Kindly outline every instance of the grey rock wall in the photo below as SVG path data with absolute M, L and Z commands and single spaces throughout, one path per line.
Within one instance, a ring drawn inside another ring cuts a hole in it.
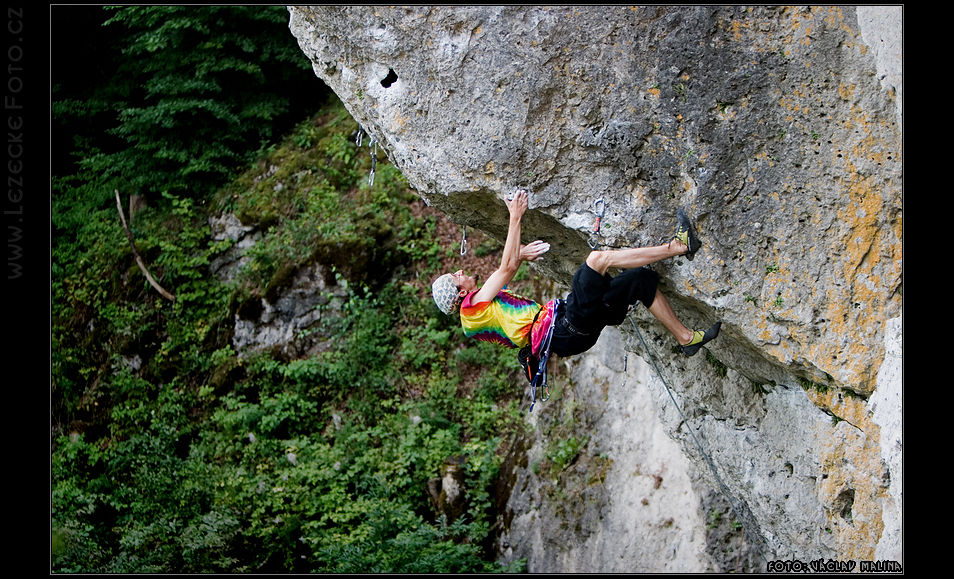
M 524 468 L 503 470 L 503 477 L 512 484 L 498 550 L 504 562 L 525 558 L 530 573 L 606 572 L 610 573 L 676 572 L 693 573 L 726 570 L 708 546 L 710 508 L 703 507 L 709 488 L 698 476 L 658 416 L 662 402 L 649 385 L 653 379 L 651 367 L 624 349 L 625 341 L 620 331 L 609 328 L 589 354 L 561 361 L 552 378 L 553 394 L 548 402 L 538 402 L 528 418 L 536 435 L 526 454 Z M 571 440 L 586 439 L 578 455 L 566 465 L 547 460 Z M 749 558 L 738 570 L 752 570 Z
M 687 418 L 684 422 L 657 379 L 647 381 L 660 424 L 685 455 L 698 509 L 703 510 L 713 489 L 731 497 L 761 559 L 901 560 L 900 414 L 900 354 L 902 203 L 900 8 L 733 6 L 668 7 L 578 6 L 447 7 L 317 6 L 290 8 L 290 28 L 314 68 L 426 201 L 459 222 L 503 238 L 507 221 L 503 197 L 518 184 L 532 189 L 531 209 L 523 221 L 526 238 L 549 240 L 552 250 L 536 269 L 563 285 L 586 254 L 596 200 L 606 202 L 600 244 L 610 248 L 658 243 L 671 237 L 676 209 L 683 206 L 695 219 L 704 245 L 693 262 L 677 259 L 654 266 L 664 279 L 663 290 L 688 325 L 702 327 L 722 318 L 722 336 L 703 353 L 689 360 L 672 352 L 673 339 L 643 310 L 634 317 L 646 346 L 629 327 L 620 327 L 627 351 L 658 364 Z M 581 546 L 617 519 L 562 512 Z M 636 467 L 620 457 L 604 463 L 607 479 Z M 606 493 L 592 500 L 617 514 L 627 511 Z M 720 566 L 711 548 L 690 569 Z M 575 393 L 574 397 L 602 414 L 605 403 Z M 600 456 L 596 446 L 586 446 L 580 456 Z M 536 569 L 559 570 L 557 559 Z M 511 525 L 526 514 L 514 511 Z
M 254 351 L 268 350 L 289 359 L 302 358 L 326 350 L 331 339 L 320 327 L 325 317 L 336 318 L 347 295 L 347 281 L 330 285 L 325 281 L 329 276 L 328 268 L 321 264 L 308 264 L 296 270 L 281 290 L 273 297 L 248 296 L 244 303 L 238 304 L 233 317 L 232 345 L 241 356 Z M 221 280 L 228 282 L 234 281 L 237 272 L 249 262 L 248 252 L 263 236 L 255 227 L 242 224 L 234 213 L 225 213 L 208 219 L 213 241 L 228 241 L 230 246 L 210 263 L 210 272 Z

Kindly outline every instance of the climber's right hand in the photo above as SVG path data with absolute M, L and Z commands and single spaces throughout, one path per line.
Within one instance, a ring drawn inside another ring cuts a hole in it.
M 529 196 L 526 189 L 518 189 L 515 193 L 512 200 L 507 201 L 507 205 L 510 213 L 511 218 L 520 219 L 528 208 Z

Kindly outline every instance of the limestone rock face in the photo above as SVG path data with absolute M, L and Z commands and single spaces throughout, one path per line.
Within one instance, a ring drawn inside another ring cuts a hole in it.
M 688 360 L 672 352 L 673 339 L 642 309 L 623 330 L 628 350 L 656 363 L 679 399 L 686 421 L 667 404 L 667 392 L 652 381 L 661 422 L 708 484 L 719 487 L 689 428 L 702 440 L 765 558 L 900 559 L 900 397 L 882 392 L 900 392 L 899 357 L 902 272 L 902 139 L 900 59 L 900 8 L 733 6 L 564 6 L 456 7 L 290 6 L 290 28 L 313 67 L 424 199 L 457 221 L 503 239 L 508 219 L 503 197 L 518 185 L 534 193 L 524 223 L 525 240 L 546 239 L 553 249 L 535 268 L 564 285 L 589 250 L 597 200 L 606 208 L 596 240 L 602 248 L 655 244 L 670 239 L 680 206 L 693 217 L 704 245 L 692 262 L 679 258 L 653 265 L 665 281 L 662 289 L 687 325 L 702 328 L 721 318 L 722 334 L 704 353 Z

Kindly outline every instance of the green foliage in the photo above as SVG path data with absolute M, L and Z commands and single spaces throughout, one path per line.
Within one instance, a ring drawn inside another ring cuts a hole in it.
M 770 382 L 767 384 L 762 384 L 762 383 L 750 378 L 749 382 L 752 393 L 759 396 L 767 394 L 771 391 L 770 387 L 774 387 L 775 386 L 774 382 Z
M 571 435 L 569 438 L 552 441 L 547 450 L 546 454 L 546 458 L 551 461 L 555 474 L 563 470 L 575 460 L 579 453 L 581 448 L 585 446 L 586 440 Z
M 288 11 L 282 6 L 127 6 L 107 8 L 102 18 L 104 30 L 90 31 L 91 36 L 115 39 L 98 55 L 106 61 L 98 65 L 112 70 L 92 94 L 71 85 L 54 84 L 53 119 L 62 126 L 81 126 L 83 117 L 109 122 L 107 134 L 88 134 L 85 147 L 78 151 L 80 168 L 105 180 L 109 187 L 122 187 L 125 193 L 137 193 L 155 197 L 162 191 L 194 196 L 219 183 L 249 159 L 248 153 L 271 139 L 287 124 L 290 113 L 299 114 L 295 90 L 306 90 L 310 72 L 308 64 L 287 29 Z M 310 89 L 322 85 L 314 81 Z
M 818 382 L 813 381 L 807 378 L 802 377 L 798 377 L 797 380 L 802 389 L 808 391 L 812 391 L 824 394 L 830 390 L 829 386 Z
M 327 563 L 328 572 L 348 573 L 451 573 L 522 572 L 520 563 L 510 568 L 503 568 L 479 559 L 479 548 L 471 543 L 459 541 L 460 537 L 468 537 L 468 527 L 460 520 L 448 526 L 443 519 L 436 525 L 410 526 L 415 530 L 394 532 L 395 528 L 410 527 L 400 523 L 400 518 L 413 519 L 413 515 L 376 510 L 369 515 L 371 529 L 367 538 L 357 543 L 338 543 L 330 545 L 319 553 L 321 560 Z
M 351 139 L 358 126 L 334 103 L 300 126 L 213 197 L 181 194 L 170 188 L 132 223 L 137 246 L 158 281 L 177 296 L 174 303 L 163 299 L 142 279 L 120 227 L 107 177 L 57 179 L 53 205 L 53 330 L 52 571 L 76 573 L 522 572 L 521 564 L 507 570 L 493 561 L 494 491 L 500 460 L 523 420 L 522 387 L 511 351 L 483 343 L 465 342 L 455 320 L 439 315 L 426 296 L 426 285 L 441 251 L 432 234 L 434 221 L 416 216 L 409 206 L 413 197 L 397 170 L 379 158 L 374 186 L 368 187 L 369 154 Z M 230 342 L 235 311 L 247 300 L 271 299 L 299 267 L 315 261 L 336 267 L 335 282 L 347 289 L 337 315 L 318 330 L 334 337 L 325 352 L 292 360 L 273 352 L 237 353 Z M 208 216 L 223 209 L 232 209 L 263 233 L 234 283 L 222 283 L 209 273 L 209 265 L 228 245 L 212 241 Z M 466 491 L 463 515 L 450 521 L 432 505 L 426 488 L 450 457 L 461 461 Z M 149 39 L 161 51 L 168 30 Z
M 721 521 L 723 513 L 715 508 L 711 508 L 709 515 L 709 519 L 706 525 L 708 529 L 712 529 L 718 527 Z
M 711 365 L 713 369 L 715 374 L 720 377 L 725 378 L 727 374 L 728 369 L 726 365 L 713 355 L 710 351 L 706 350 L 705 358 L 707 362 Z

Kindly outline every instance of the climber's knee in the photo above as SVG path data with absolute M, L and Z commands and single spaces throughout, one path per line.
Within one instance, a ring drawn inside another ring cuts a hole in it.
M 588 256 L 585 263 L 592 269 L 603 276 L 609 268 L 609 256 L 607 252 L 603 251 L 592 251 Z

